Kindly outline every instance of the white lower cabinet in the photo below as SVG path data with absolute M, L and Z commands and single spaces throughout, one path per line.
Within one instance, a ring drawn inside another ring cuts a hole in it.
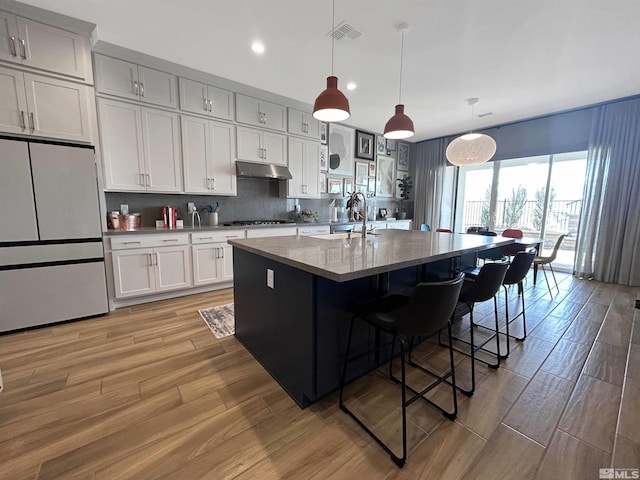
M 204 232 L 191 235 L 194 285 L 201 285 L 212 284 L 231 281 L 233 278 L 233 247 L 227 243 L 227 240 L 245 238 L 245 230 L 227 230 L 222 232 Z
M 192 286 L 191 265 L 190 251 L 186 234 L 179 236 L 168 236 L 152 238 L 143 238 L 130 236 L 125 239 L 112 240 L 112 259 L 115 293 L 116 298 L 132 297 L 185 288 Z M 149 245 L 167 245 L 150 248 Z
M 411 220 L 397 220 L 399 221 L 395 221 L 387 222 L 386 227 L 388 229 L 409 230 L 411 229 Z
M 330 234 L 331 227 L 328 225 L 324 226 L 317 225 L 313 226 L 297 227 L 297 234 L 303 236 L 319 235 Z

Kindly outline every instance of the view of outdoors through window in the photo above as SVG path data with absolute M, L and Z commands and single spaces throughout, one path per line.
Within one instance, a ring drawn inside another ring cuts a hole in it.
M 499 234 L 507 228 L 520 229 L 526 237 L 544 238 L 543 254 L 549 254 L 559 236 L 567 233 L 554 265 L 570 271 L 573 265 L 575 250 L 575 240 L 581 208 L 586 165 L 586 152 L 567 153 L 498 161 L 460 169 L 458 184 L 456 231 L 463 232 L 474 226 L 486 227 Z

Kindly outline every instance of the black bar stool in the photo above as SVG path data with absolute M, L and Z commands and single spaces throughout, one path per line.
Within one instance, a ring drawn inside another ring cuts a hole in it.
M 475 387 L 475 360 L 481 361 L 491 368 L 498 369 L 500 362 L 500 348 L 499 335 L 495 333 L 480 343 L 476 345 L 474 338 L 474 330 L 476 326 L 473 315 L 475 303 L 486 301 L 493 298 L 494 304 L 495 332 L 499 331 L 498 313 L 496 295 L 502 284 L 508 267 L 508 263 L 487 263 L 481 267 L 476 279 L 466 279 L 460 294 L 459 300 L 453 315 L 452 323 L 459 322 L 465 314 L 470 314 L 470 339 L 468 340 L 453 336 L 453 339 L 469 345 L 469 352 L 455 348 L 453 349 L 471 358 L 471 372 L 472 382 L 471 389 L 467 390 L 460 388 L 461 392 L 468 396 L 474 395 Z M 496 355 L 496 364 L 481 359 L 477 359 L 475 353 L 479 350 L 483 350 L 492 354 Z M 483 347 L 495 338 L 496 342 L 496 352 L 488 351 Z M 440 335 L 438 339 L 440 344 L 444 345 L 440 340 Z
M 406 433 L 406 408 L 416 400 L 420 399 L 440 411 L 448 418 L 454 420 L 457 415 L 457 404 L 454 363 L 451 335 L 451 317 L 455 309 L 464 278 L 464 274 L 460 274 L 453 280 L 431 283 L 420 283 L 415 286 L 410 296 L 396 295 L 389 295 L 373 302 L 355 306 L 349 310 L 353 313 L 350 325 L 348 340 L 340 386 L 339 404 L 341 409 L 349 415 L 388 453 L 396 464 L 401 467 L 405 464 L 407 456 Z M 389 375 L 391 380 L 401 385 L 402 431 L 402 456 L 397 455 L 344 404 L 344 391 L 347 368 L 347 364 L 389 345 L 377 346 L 362 354 L 350 357 L 354 323 L 357 317 L 376 328 L 378 332 L 385 332 L 393 336 L 389 368 Z M 411 349 L 414 336 L 426 337 L 434 335 L 444 328 L 448 330 L 450 363 L 451 370 L 443 375 L 438 375 L 418 365 L 409 358 L 409 364 L 437 379 L 419 392 L 406 384 L 405 367 L 405 352 Z M 446 381 L 450 376 L 453 396 L 453 411 L 448 411 L 423 396 L 441 383 Z M 401 379 L 395 378 L 392 367 L 396 339 L 400 345 Z M 407 389 L 414 393 L 408 400 Z

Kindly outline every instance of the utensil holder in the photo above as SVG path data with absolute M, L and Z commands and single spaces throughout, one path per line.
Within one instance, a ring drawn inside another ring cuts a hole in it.
M 210 212 L 209 215 L 209 225 L 213 226 L 218 225 L 219 221 L 218 214 L 218 212 Z

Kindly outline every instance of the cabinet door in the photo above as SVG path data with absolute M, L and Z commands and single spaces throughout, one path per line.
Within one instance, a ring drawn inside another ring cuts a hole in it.
M 264 101 L 259 101 L 259 111 L 262 115 L 263 120 L 262 122 L 264 127 L 282 131 L 286 131 L 286 112 L 284 106 Z
M 303 172 L 304 154 L 304 140 L 289 137 L 288 142 L 288 164 L 289 170 L 292 176 L 292 180 L 287 180 L 287 196 L 293 198 L 299 198 L 304 196 L 303 191 L 303 180 L 304 176 Z
M 320 122 L 312 116 L 313 114 L 292 108 L 288 108 L 288 132 L 294 134 L 312 138 L 319 139 L 320 135 Z
M 95 55 L 96 77 L 96 87 L 98 92 L 131 99 L 139 99 L 138 90 L 139 92 L 137 66 L 134 64 L 113 58 L 100 55 Z
M 21 63 L 22 59 L 20 55 L 18 35 L 16 20 L 15 15 L 3 12 L 0 12 L 0 59 L 17 63 Z
M 0 67 L 0 131 L 14 133 L 29 133 L 27 119 L 27 104 L 24 85 L 24 77 L 22 73 L 13 70 Z
M 176 76 L 171 74 L 141 66 L 138 66 L 139 93 L 142 101 L 153 104 L 169 107 L 177 108 L 177 99 Z
M 235 154 L 235 131 L 233 125 L 219 122 L 209 122 L 210 126 L 210 135 L 212 148 L 209 175 L 213 179 L 212 184 L 212 190 L 214 194 L 237 195 L 236 179 Z
M 116 298 L 120 298 L 143 295 L 153 293 L 156 289 L 155 270 L 153 266 L 155 262 L 152 249 L 133 249 L 133 250 L 112 251 L 112 258 L 114 278 L 115 294 Z
M 62 74 L 83 80 L 90 79 L 90 69 L 86 62 L 88 55 L 88 41 L 78 35 L 34 21 L 17 17 L 17 22 L 23 58 L 22 64 L 29 66 Z
M 211 183 L 208 168 L 211 146 L 209 120 L 182 115 L 181 117 L 182 151 L 185 193 L 211 193 Z
M 191 246 L 193 257 L 192 261 L 193 265 L 194 286 L 219 282 L 221 278 L 221 267 L 220 263 L 222 244 L 204 244 Z
M 233 247 L 225 243 L 221 248 L 222 257 L 220 260 L 220 281 L 228 281 L 233 280 Z
M 163 192 L 178 192 L 182 191 L 181 179 L 178 125 L 178 115 L 173 113 L 154 109 L 142 108 L 141 112 L 145 171 L 148 176 L 147 190 Z
M 260 131 L 244 127 L 236 127 L 237 137 L 237 153 L 238 159 L 259 162 L 265 162 L 261 155 L 262 149 L 261 145 L 262 143 L 262 132 Z
M 144 166 L 144 157 L 141 112 L 140 107 L 126 103 L 110 100 L 98 99 L 98 108 L 105 175 L 106 188 L 116 190 L 128 190 L 139 191 L 145 189 Z
M 207 85 L 202 83 L 183 78 L 179 78 L 179 86 L 180 108 L 181 110 L 204 115 L 208 115 L 208 102 Z
M 262 144 L 265 151 L 265 158 L 263 162 L 280 165 L 287 165 L 286 147 L 287 137 L 283 135 L 267 132 L 262 132 L 263 142 Z
M 236 122 L 259 126 L 263 126 L 262 116 L 259 113 L 259 101 L 254 98 L 239 94 L 236 94 Z
M 0 225 L 4 225 L 0 230 L 0 242 L 26 241 L 39 240 L 38 234 L 30 162 L 27 142 L 0 139 L 0 163 L 2 170 L 0 177 L 0 205 L 4 206 L 0 211 Z M 19 212 L 15 211 L 19 206 Z M 9 208 L 14 205 L 16 208 Z
M 156 291 L 160 292 L 188 287 L 192 285 L 191 270 L 191 261 L 189 253 L 189 246 L 178 246 L 172 247 L 155 248 L 154 253 L 156 268 Z
M 315 198 L 320 198 L 319 185 L 320 168 L 319 164 L 320 148 L 320 144 L 312 141 L 305 141 L 304 144 L 305 152 L 303 170 L 303 190 L 306 197 Z
M 233 120 L 234 112 L 233 93 L 229 91 L 208 85 L 207 93 L 208 91 L 209 109 L 209 115 L 222 119 Z
M 78 84 L 36 75 L 24 74 L 27 102 L 29 113 L 29 123 L 32 134 L 39 136 L 89 142 L 91 138 L 88 104 L 90 100 L 89 87 Z

